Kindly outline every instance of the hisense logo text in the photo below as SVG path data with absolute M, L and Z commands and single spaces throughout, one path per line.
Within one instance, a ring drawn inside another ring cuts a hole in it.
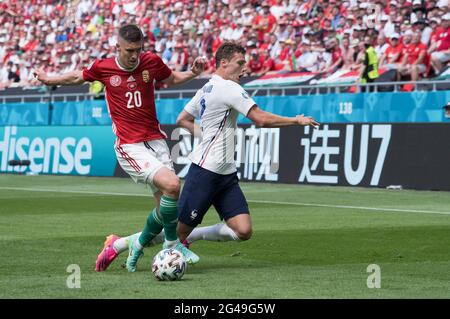
M 37 173 L 60 173 L 64 174 L 75 173 L 82 175 L 89 174 L 91 165 L 86 160 L 92 160 L 92 145 L 90 140 L 86 136 L 77 141 L 74 137 L 66 137 L 61 140 L 56 137 L 43 138 L 37 137 L 31 139 L 25 136 L 17 136 L 18 132 L 18 128 L 14 126 L 10 127 L 6 126 L 4 130 L 3 138 L 0 137 L 0 171 L 5 172 L 23 172 L 28 169 L 25 167 L 15 167 L 8 165 L 8 161 L 14 159 L 23 160 L 28 159 L 31 163 L 28 170 Z

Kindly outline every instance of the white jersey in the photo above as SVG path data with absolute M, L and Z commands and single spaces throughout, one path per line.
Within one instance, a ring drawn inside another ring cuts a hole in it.
M 199 90 L 189 103 L 185 106 L 184 110 L 195 117 L 200 117 L 200 125 L 202 132 L 202 141 L 194 150 L 189 157 L 193 163 L 210 171 L 224 175 L 236 172 L 236 167 L 234 158 L 235 150 L 235 130 L 237 126 L 237 119 L 240 112 L 246 117 L 251 107 L 256 103 L 239 84 L 230 80 L 225 80 L 221 77 L 217 75 L 213 75 L 211 79 Z

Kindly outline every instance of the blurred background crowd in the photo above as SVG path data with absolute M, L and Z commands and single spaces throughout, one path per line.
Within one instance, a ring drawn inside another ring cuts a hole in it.
M 339 70 L 358 70 L 364 61 L 366 43 L 370 42 L 375 50 L 380 68 L 397 69 L 398 75 L 413 80 L 437 76 L 450 62 L 450 13 L 448 0 L 393 0 L 389 1 L 341 0 L 252 0 L 248 1 L 232 0 L 205 1 L 199 0 L 84 0 L 66 1 L 46 0 L 0 1 L 0 88 L 30 85 L 34 68 L 45 67 L 48 73 L 59 73 L 81 68 L 94 59 L 115 56 L 116 29 L 126 23 L 136 23 L 141 27 L 146 38 L 144 49 L 156 52 L 173 70 L 186 70 L 197 56 L 206 56 L 210 61 L 204 76 L 214 72 L 214 53 L 221 43 L 228 40 L 237 41 L 247 48 L 248 74 L 256 76 L 284 71 L 333 73 Z

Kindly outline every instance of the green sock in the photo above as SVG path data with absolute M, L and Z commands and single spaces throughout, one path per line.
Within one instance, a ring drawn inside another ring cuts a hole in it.
M 169 241 L 173 241 L 177 240 L 176 228 L 178 220 L 177 202 L 178 201 L 164 195 L 160 199 L 160 211 L 162 219 L 164 224 L 165 238 Z
M 160 233 L 163 227 L 163 223 L 158 216 L 155 207 L 150 214 L 148 216 L 146 224 L 138 240 L 140 244 L 144 247 L 146 247 L 151 241 L 154 238 Z

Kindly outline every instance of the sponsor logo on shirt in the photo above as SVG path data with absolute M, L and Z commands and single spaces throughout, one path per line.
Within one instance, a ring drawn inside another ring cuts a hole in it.
M 242 91 L 242 94 L 243 98 L 248 99 L 249 97 L 248 93 L 244 91 L 243 93 Z
M 117 87 L 120 86 L 121 82 L 121 77 L 119 75 L 115 75 L 110 78 L 110 83 L 113 87 Z
M 127 86 L 129 90 L 135 90 L 137 87 L 137 83 L 135 82 L 129 82 L 131 83 L 127 83 Z
M 127 82 L 135 82 L 136 81 L 134 77 L 131 75 L 127 80 Z
M 148 70 L 144 70 L 142 73 L 142 77 L 144 82 L 147 83 L 150 81 L 150 77 L 149 72 Z

